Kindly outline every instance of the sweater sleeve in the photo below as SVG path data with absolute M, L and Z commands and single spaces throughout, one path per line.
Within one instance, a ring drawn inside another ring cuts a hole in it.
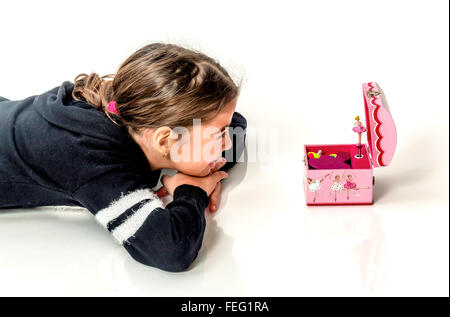
M 186 270 L 195 259 L 202 244 L 203 237 L 206 224 L 204 212 L 209 202 L 207 194 L 202 188 L 192 185 L 184 184 L 177 187 L 174 191 L 173 200 L 164 207 L 162 202 L 153 191 L 142 182 L 137 174 L 130 172 L 118 171 L 102 175 L 89 181 L 75 191 L 72 196 L 91 212 L 102 226 L 111 233 L 115 240 L 125 248 L 132 258 L 141 263 L 167 271 L 177 272 Z
M 245 142 L 247 127 L 247 121 L 243 115 L 238 112 L 234 112 L 230 126 L 234 132 L 229 134 L 232 141 L 232 147 L 227 150 L 222 152 L 222 157 L 226 157 L 226 162 L 224 166 L 219 170 L 223 171 L 227 171 L 237 163 L 243 152 L 245 147 Z

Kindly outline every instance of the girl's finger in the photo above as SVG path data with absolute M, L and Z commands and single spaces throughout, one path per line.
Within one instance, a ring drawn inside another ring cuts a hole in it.
M 212 178 L 213 176 L 216 182 L 220 182 L 223 179 L 228 177 L 228 173 L 224 171 L 218 171 L 211 174 Z
M 222 157 L 221 160 L 218 161 L 212 171 L 213 172 L 217 171 L 222 167 L 225 165 L 226 161 L 226 159 Z
M 210 212 L 215 212 L 218 208 L 220 198 L 221 190 L 221 182 L 217 182 L 216 186 L 210 196 L 210 200 L 209 207 Z

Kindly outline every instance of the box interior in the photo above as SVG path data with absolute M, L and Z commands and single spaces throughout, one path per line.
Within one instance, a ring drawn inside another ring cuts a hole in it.
M 349 165 L 351 169 L 371 169 L 371 162 L 367 150 L 367 145 L 363 143 L 362 152 L 363 158 L 359 159 L 355 158 L 355 155 L 359 153 L 356 144 L 347 144 L 345 145 L 305 145 L 305 159 L 308 161 L 307 168 L 311 170 L 316 169 L 309 164 L 309 160 L 307 154 L 309 152 L 313 152 L 317 153 L 319 150 L 322 150 L 322 155 L 326 155 L 339 152 L 345 152 L 350 155 L 350 159 L 344 162 Z

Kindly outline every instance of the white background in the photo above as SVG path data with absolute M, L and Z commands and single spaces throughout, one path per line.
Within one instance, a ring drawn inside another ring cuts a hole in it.
M 136 263 L 86 211 L 55 211 L 49 208 L 22 210 L 3 210 L 0 214 L 0 295 L 34 295 L 281 296 L 343 295 L 380 296 L 449 295 L 449 173 L 448 1 L 221 1 L 127 1 L 9 1 L 0 3 L 0 95 L 14 100 L 45 92 L 82 72 L 113 73 L 124 59 L 141 46 L 154 41 L 170 42 L 201 50 L 219 60 L 237 79 L 245 78 L 237 109 L 247 118 L 249 127 L 273 128 L 279 132 L 279 156 L 266 162 L 237 163 L 225 181 L 219 212 L 207 215 L 208 224 L 202 249 L 190 270 L 182 273 L 168 273 Z M 361 82 L 377 81 L 386 93 L 398 133 L 398 149 L 390 166 L 376 169 L 375 204 L 371 206 L 333 207 L 306 207 L 303 196 L 301 156 L 304 143 L 331 144 L 357 142 L 351 129 L 355 114 L 364 115 L 361 90 Z

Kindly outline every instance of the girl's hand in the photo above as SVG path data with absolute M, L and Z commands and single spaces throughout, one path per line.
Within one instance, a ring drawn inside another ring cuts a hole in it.
M 170 194 L 165 186 L 164 185 L 163 180 L 161 177 L 161 181 L 163 185 L 156 193 L 160 198 L 165 196 L 168 194 Z M 217 171 L 226 163 L 226 159 L 224 158 L 220 158 L 222 159 L 218 161 L 213 169 L 211 169 L 211 173 L 210 175 Z M 189 176 L 191 175 L 187 175 L 185 176 Z M 163 176 L 164 178 L 164 175 Z
M 218 172 L 219 169 L 225 164 L 226 160 L 225 158 L 221 158 L 221 160 L 217 162 L 215 167 L 211 171 L 211 175 L 204 177 L 197 177 L 184 174 L 179 172 L 173 176 L 165 175 L 161 178 L 161 180 L 163 187 L 159 189 L 156 193 L 159 198 L 163 197 L 169 193 L 172 197 L 174 191 L 177 186 L 184 184 L 190 184 L 203 188 L 209 197 L 215 189 L 217 182 L 224 178 L 228 177 L 227 173 L 222 171 Z M 217 193 L 216 192 L 212 198 L 217 208 Z
M 161 180 L 169 195 L 173 196 L 174 190 L 179 186 L 184 184 L 188 184 L 200 187 L 205 191 L 208 196 L 210 196 L 219 181 L 229 176 L 225 171 L 217 171 L 208 176 L 202 177 L 197 177 L 184 174 L 180 172 L 172 176 L 167 175 L 163 175 Z
M 210 197 L 210 202 L 208 206 L 210 212 L 214 212 L 218 209 L 219 199 L 220 201 L 221 187 L 221 181 L 217 182 L 216 186 L 213 191 Z
M 221 185 L 220 181 L 218 181 L 215 186 L 210 196 L 210 202 L 208 206 L 209 210 L 212 212 L 217 210 L 219 202 L 221 190 Z M 163 186 L 156 193 L 159 198 L 163 197 L 169 194 L 173 195 L 173 191 L 170 193 L 169 191 L 165 185 L 163 179 L 161 179 Z M 221 159 L 211 171 L 212 175 L 213 174 L 223 167 L 223 166 L 226 162 L 226 158 L 221 158 Z M 197 177 L 193 177 L 194 179 L 198 179 Z
M 215 212 L 218 208 L 220 198 L 221 190 L 221 183 L 220 180 L 217 184 L 210 197 L 210 202 L 208 206 L 210 212 Z M 216 165 L 212 171 L 213 172 L 214 172 L 220 169 L 226 163 L 226 159 L 222 157 L 221 160 Z

